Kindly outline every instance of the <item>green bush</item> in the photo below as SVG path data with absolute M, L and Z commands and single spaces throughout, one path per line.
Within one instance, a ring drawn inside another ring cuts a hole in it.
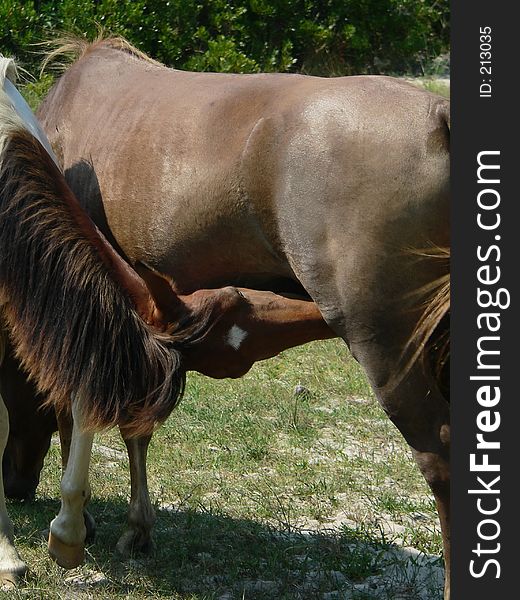
M 92 38 L 96 36 L 96 23 L 112 34 L 122 35 L 142 50 L 168 65 L 195 70 L 247 72 L 266 71 L 291 71 L 321 74 L 339 74 L 420 71 L 434 58 L 449 48 L 449 0 L 236 0 L 232 2 L 221 0 L 65 0 L 59 2 L 43 0 L 26 1 L 0 0 L 0 51 L 17 57 L 30 70 L 36 70 L 39 60 L 30 44 L 55 36 L 57 31 L 72 31 Z

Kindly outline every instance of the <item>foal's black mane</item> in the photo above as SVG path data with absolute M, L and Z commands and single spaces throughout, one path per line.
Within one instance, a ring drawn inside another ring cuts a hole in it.
M 92 242 L 85 238 L 71 208 L 75 200 L 62 175 L 38 141 L 23 129 L 10 132 L 0 157 L 0 305 L 17 353 L 27 371 L 57 410 L 69 409 L 71 396 L 79 394 L 87 427 L 97 429 L 123 422 L 130 432 L 137 434 L 148 432 L 167 417 L 182 395 L 185 379 L 180 353 L 167 338 L 156 333 L 139 318 L 128 296 L 112 278 L 107 266 L 98 254 Z

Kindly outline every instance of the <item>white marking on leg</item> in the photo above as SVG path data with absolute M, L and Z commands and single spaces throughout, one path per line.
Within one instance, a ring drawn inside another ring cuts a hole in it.
M 51 534 L 60 541 L 69 546 L 78 546 L 84 544 L 86 533 L 83 514 L 83 508 L 90 495 L 89 476 L 89 468 L 93 438 L 93 433 L 83 431 L 81 414 L 78 408 L 78 402 L 76 398 L 73 402 L 73 426 L 69 457 L 66 468 L 61 481 L 61 491 L 62 501 L 59 514 L 51 523 Z
M 0 395 L 0 585 L 7 583 L 15 583 L 17 575 L 22 575 L 26 569 L 25 565 L 20 559 L 13 542 L 13 526 L 6 509 L 3 481 L 2 464 L 2 460 L 9 433 L 9 422 L 8 413 L 3 400 Z
M 236 350 L 238 350 L 248 335 L 248 332 L 242 329 L 238 325 L 233 325 L 228 332 L 226 336 L 226 343 Z

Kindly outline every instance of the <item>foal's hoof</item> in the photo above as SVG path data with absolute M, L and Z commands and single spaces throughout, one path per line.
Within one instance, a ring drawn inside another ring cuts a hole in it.
M 50 531 L 48 542 L 48 550 L 50 555 L 56 562 L 60 566 L 66 569 L 71 569 L 83 564 L 85 557 L 85 552 L 84 545 L 71 546 L 64 543 L 57 538 Z
M 20 579 L 25 575 L 26 569 L 25 564 L 23 568 L 16 572 L 10 571 L 0 571 L 0 591 L 8 591 L 13 589 L 17 587 Z
M 24 562 L 19 558 L 18 554 L 14 548 L 6 548 L 4 546 L 0 548 L 0 554 L 3 554 L 2 560 L 0 560 L 0 591 L 5 591 L 16 587 L 20 579 L 25 575 L 27 568 Z
M 15 588 L 18 587 L 19 576 L 14 573 L 10 572 L 0 572 L 0 591 L 6 592 Z
M 126 558 L 138 553 L 143 554 L 150 554 L 154 548 L 154 544 L 149 534 L 145 534 L 142 532 L 131 529 L 127 529 L 121 536 L 116 545 L 116 550 L 121 557 Z
M 16 565 L 7 569 L 0 567 L 0 591 L 7 591 L 14 588 L 18 586 L 19 580 L 25 575 L 26 571 L 26 566 L 23 562 L 19 561 Z

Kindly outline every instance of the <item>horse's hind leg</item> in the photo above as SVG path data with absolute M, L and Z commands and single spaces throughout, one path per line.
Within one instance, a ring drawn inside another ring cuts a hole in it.
M 445 600 L 449 600 L 450 591 L 450 408 L 448 400 L 444 397 L 429 361 L 420 357 L 407 369 L 403 368 L 407 361 L 402 358 L 403 348 L 411 334 L 415 320 L 410 313 L 388 303 L 386 311 L 381 309 L 380 299 L 371 303 L 368 298 L 360 309 L 356 309 L 356 318 L 352 317 L 345 322 L 353 323 L 348 332 L 350 348 L 354 356 L 363 367 L 376 396 L 383 409 L 402 434 L 411 448 L 416 461 L 435 498 L 441 526 L 446 569 L 445 574 Z
M 410 255 L 388 251 L 386 239 L 381 248 L 373 247 L 370 252 L 359 243 L 359 252 L 349 258 L 344 274 L 336 271 L 334 278 L 318 280 L 325 269 L 316 270 L 315 282 L 309 278 L 306 288 L 317 303 L 327 322 L 348 344 L 353 355 L 363 368 L 382 407 L 406 439 L 422 472 L 434 495 L 438 509 L 442 532 L 446 569 L 445 600 L 449 599 L 450 522 L 449 509 L 450 472 L 449 467 L 449 404 L 439 388 L 430 365 L 417 360 L 403 378 L 403 350 L 412 336 L 421 311 L 418 307 L 415 293 L 430 282 L 434 282 L 444 275 L 445 266 L 436 261 L 418 262 Z M 420 247 L 417 242 L 405 243 L 410 247 Z
M 16 584 L 18 577 L 23 575 L 26 570 L 25 564 L 21 561 L 13 543 L 13 528 L 12 523 L 7 513 L 5 502 L 2 468 L 2 461 L 0 460 L 0 586 L 7 584 Z M 3 400 L 0 395 L 0 458 L 3 456 L 9 433 L 9 420 L 8 413 Z M 0 346 L 3 341 L 0 338 Z
M 117 544 L 117 551 L 124 556 L 128 556 L 135 552 L 148 552 L 154 547 L 151 534 L 156 518 L 149 496 L 146 465 L 148 447 L 152 436 L 130 437 L 126 436 L 123 428 L 121 434 L 126 445 L 129 459 L 131 486 L 131 495 L 128 513 L 128 525 Z
M 404 381 L 391 391 L 376 388 L 376 393 L 383 408 L 400 431 L 410 446 L 415 459 L 435 498 L 442 533 L 445 567 L 445 582 L 444 599 L 449 600 L 450 596 L 450 430 L 450 417 L 449 404 L 439 391 L 433 382 L 428 383 L 421 366 L 417 365 Z

